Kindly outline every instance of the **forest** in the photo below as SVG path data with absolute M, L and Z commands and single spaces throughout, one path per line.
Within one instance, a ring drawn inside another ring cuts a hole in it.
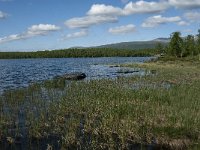
M 136 57 L 151 56 L 155 54 L 155 49 L 137 50 L 129 50 L 123 49 L 123 50 L 108 48 L 89 48 L 85 49 L 72 49 L 54 50 L 50 51 L 48 50 L 44 51 L 30 52 L 0 52 L 0 59 L 13 59 L 32 58 L 70 58 L 75 57 L 73 58 L 80 57 Z

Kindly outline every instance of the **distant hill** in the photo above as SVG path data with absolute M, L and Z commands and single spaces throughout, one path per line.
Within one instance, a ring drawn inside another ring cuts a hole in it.
M 109 48 L 124 49 L 132 49 L 136 50 L 143 49 L 151 49 L 155 48 L 158 43 L 160 43 L 165 46 L 169 43 L 170 39 L 168 38 L 159 38 L 149 41 L 137 41 L 129 42 L 125 42 L 110 44 L 105 45 L 97 46 L 97 48 Z
M 75 47 L 70 47 L 70 49 L 84 49 L 88 47 L 78 46 L 73 46 Z
M 170 38 L 159 38 L 152 40 L 152 41 L 164 43 L 169 43 L 170 42 Z

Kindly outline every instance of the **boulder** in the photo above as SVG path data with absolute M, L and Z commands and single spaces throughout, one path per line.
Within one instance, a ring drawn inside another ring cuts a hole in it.
M 85 73 L 75 72 L 73 73 L 68 73 L 63 75 L 62 78 L 66 79 L 67 80 L 81 80 L 85 78 L 86 78 L 86 74 Z

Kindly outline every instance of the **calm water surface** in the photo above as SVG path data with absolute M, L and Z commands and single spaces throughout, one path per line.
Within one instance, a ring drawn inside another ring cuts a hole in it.
M 117 68 L 112 68 L 107 65 L 114 64 L 121 64 L 137 62 L 144 62 L 152 58 L 148 57 L 108 57 L 106 58 L 72 58 L 38 59 L 16 59 L 4 60 L 0 60 L 0 94 L 5 90 L 10 89 L 14 89 L 20 87 L 27 87 L 31 83 L 41 81 L 48 79 L 52 79 L 54 77 L 58 75 L 62 75 L 66 73 L 75 72 L 81 72 L 86 73 L 87 79 L 106 78 L 111 78 L 115 77 L 120 76 L 117 72 Z

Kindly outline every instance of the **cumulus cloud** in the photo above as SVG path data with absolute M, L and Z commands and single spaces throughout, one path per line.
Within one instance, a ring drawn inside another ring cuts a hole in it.
M 184 17 L 191 22 L 200 22 L 200 13 L 198 12 L 188 12 L 184 14 Z
M 5 19 L 8 15 L 5 13 L 1 11 L 0 12 L 0 19 Z
M 0 44 L 3 43 L 4 43 L 12 41 L 25 39 L 30 38 L 36 36 L 45 35 L 49 33 L 50 32 L 56 31 L 60 29 L 60 27 L 54 25 L 48 24 L 41 24 L 37 25 L 34 25 L 28 28 L 26 32 L 19 34 L 14 34 L 0 38 Z
M 96 4 L 92 5 L 90 9 L 87 13 L 87 15 L 112 15 L 116 16 L 125 15 L 137 14 L 150 13 L 159 13 L 164 11 L 170 8 L 170 7 L 183 8 L 188 8 L 186 9 L 195 8 L 200 8 L 200 0 L 191 0 L 193 1 L 185 0 L 161 0 L 157 2 L 158 1 L 151 1 L 139 0 L 135 2 L 130 1 L 128 4 L 126 4 L 124 8 L 115 7 L 111 5 L 100 4 Z M 127 0 L 120 0 L 124 3 L 126 3 L 129 1 Z
M 91 26 L 106 23 L 114 23 L 118 21 L 118 17 L 121 16 L 126 16 L 135 14 L 139 14 L 160 13 L 172 7 L 187 9 L 194 8 L 200 8 L 200 0 L 195 0 L 191 1 L 185 0 L 162 0 L 156 1 L 138 0 L 134 2 L 134 1 L 125 0 L 120 0 L 122 1 L 120 2 L 127 3 L 123 8 L 117 7 L 111 5 L 99 4 L 93 4 L 89 10 L 86 14 L 86 16 L 80 17 L 71 18 L 71 19 L 65 21 L 65 25 L 69 28 L 88 28 Z M 144 22 L 143 21 L 142 27 L 153 27 L 170 22 L 174 22 L 178 25 L 182 26 L 185 25 L 190 25 L 186 21 L 182 21 L 180 17 L 179 16 L 173 17 L 162 17 L 161 15 L 157 15 L 157 16 L 147 18 Z M 196 20 L 192 18 L 198 18 L 199 20 L 199 14 L 195 13 L 192 17 L 191 13 L 186 15 L 187 18 L 191 18 L 191 20 Z
M 128 4 L 127 3 L 123 9 L 118 7 L 110 6 L 112 5 L 98 4 L 94 4 L 87 13 L 89 15 L 112 15 L 116 16 L 125 15 L 137 14 L 148 13 L 156 13 L 161 12 L 169 8 L 170 6 L 168 2 L 167 1 L 153 2 L 155 1 L 150 2 L 142 0 L 140 0 L 136 2 L 129 2 Z M 128 2 L 127 0 L 122 0 L 124 3 Z
M 200 0 L 169 0 L 169 4 L 175 7 L 180 8 L 184 8 L 188 9 L 195 8 L 200 8 Z
M 135 32 L 135 25 L 131 24 L 129 24 L 127 25 L 122 26 L 111 28 L 109 29 L 109 33 L 116 34 L 123 34 L 128 33 Z
M 122 9 L 117 7 L 114 7 L 110 5 L 98 4 L 94 4 L 87 13 L 87 15 L 114 15 L 114 16 L 118 15 L 122 15 Z
M 48 32 L 56 31 L 60 29 L 61 28 L 55 25 L 47 24 L 40 24 L 38 25 L 34 25 L 28 28 L 27 34 L 30 35 L 44 35 L 50 33 Z
M 104 23 L 113 23 L 118 21 L 118 18 L 114 16 L 104 16 L 98 15 L 100 16 L 95 16 L 91 15 L 93 16 L 87 16 L 78 18 L 74 18 L 70 19 L 65 22 L 65 25 L 70 28 L 87 28 L 93 25 L 96 25 Z
M 93 4 L 89 10 L 86 14 L 86 16 L 82 17 L 72 18 L 66 21 L 65 20 L 65 25 L 70 28 L 87 28 L 91 26 L 100 24 L 105 23 L 113 23 L 118 21 L 118 17 L 121 16 L 126 16 L 135 14 L 156 13 L 160 13 L 172 7 L 187 9 L 192 8 L 200 8 L 200 0 L 195 0 L 191 1 L 185 0 L 167 0 L 151 1 L 139 0 L 135 2 L 133 1 L 127 2 L 130 0 L 120 0 L 124 3 L 127 3 L 123 8 L 117 7 L 111 5 L 99 4 Z M 160 16 L 156 16 L 148 18 L 142 25 L 144 27 L 154 27 L 160 24 L 164 24 L 168 22 L 175 22 L 179 25 L 189 25 L 189 23 L 182 21 L 180 17 L 172 17 L 168 18 L 164 17 Z M 198 14 L 194 14 L 197 16 L 193 16 L 197 18 L 198 18 Z
M 83 37 L 88 35 L 88 30 L 82 30 L 80 31 L 68 34 L 63 38 L 63 40 L 70 39 Z
M 171 17 L 162 17 L 161 15 L 157 15 L 157 16 L 150 17 L 145 20 L 142 24 L 142 27 L 148 27 L 150 28 L 155 27 L 161 24 L 164 24 L 174 22 L 176 23 L 181 21 L 181 18 L 179 16 Z
M 191 24 L 185 21 L 181 21 L 176 23 L 180 26 L 186 26 Z
M 99 4 L 95 4 L 91 6 L 91 7 L 84 17 L 80 17 L 72 18 L 66 21 L 65 20 L 65 25 L 70 28 L 87 28 L 93 25 L 96 25 L 104 23 L 113 23 L 118 21 L 118 16 L 122 16 L 134 14 L 145 13 L 154 13 L 161 12 L 165 10 L 169 7 L 169 5 L 166 1 L 154 2 L 150 2 L 142 0 L 135 2 L 130 2 L 127 4 L 126 4 L 124 8 L 115 7 L 111 5 Z
M 123 9 L 125 15 L 135 14 L 144 13 L 156 13 L 161 12 L 167 9 L 168 7 L 169 9 L 169 5 L 166 1 L 156 2 L 149 2 L 141 0 L 136 2 L 134 3 L 135 2 L 130 2 L 124 7 L 124 11 Z

